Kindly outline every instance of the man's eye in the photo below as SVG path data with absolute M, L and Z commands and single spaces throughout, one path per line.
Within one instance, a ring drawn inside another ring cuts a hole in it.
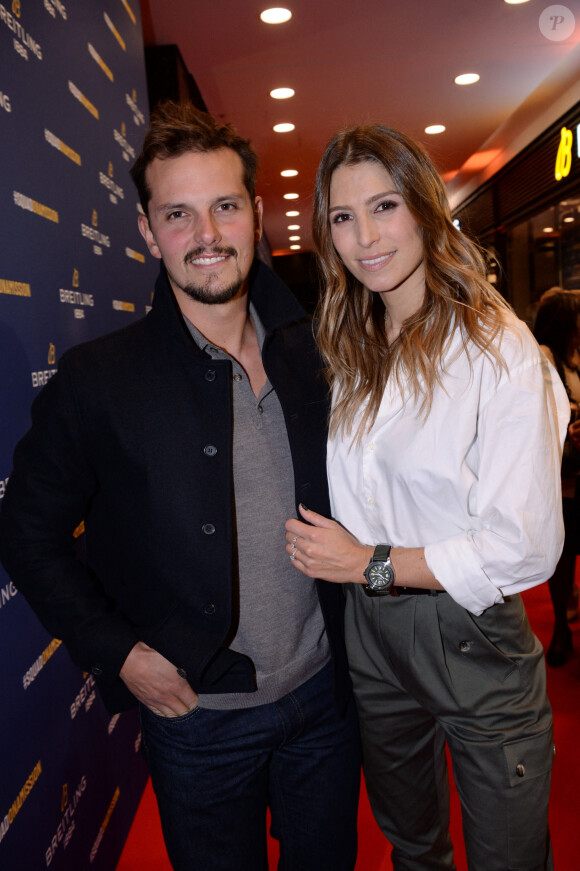
M 221 203 L 218 208 L 221 211 L 228 212 L 235 211 L 237 207 L 236 204 L 227 202 L 229 203 Z
M 175 210 L 167 214 L 167 219 L 171 221 L 183 217 L 186 213 L 180 210 Z

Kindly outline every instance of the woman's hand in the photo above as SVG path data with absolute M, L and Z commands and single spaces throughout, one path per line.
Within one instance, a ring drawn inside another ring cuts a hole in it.
M 337 522 L 307 509 L 301 505 L 300 510 L 301 516 L 308 522 L 292 519 L 286 522 L 286 550 L 296 568 L 309 577 L 339 583 L 365 583 L 364 572 L 374 552 L 373 546 L 361 544 L 356 538 Z

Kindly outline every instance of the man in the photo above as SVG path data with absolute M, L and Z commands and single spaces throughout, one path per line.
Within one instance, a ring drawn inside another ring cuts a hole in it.
M 191 106 L 167 103 L 157 109 L 132 173 L 144 210 L 138 225 L 152 255 L 162 261 L 151 312 L 142 322 L 65 353 L 58 371 L 34 403 L 32 428 L 18 446 L 1 518 L 1 554 L 7 570 L 50 632 L 64 641 L 75 663 L 94 674 L 111 713 L 140 703 L 144 749 L 157 795 L 169 857 L 177 871 L 257 871 L 267 868 L 265 818 L 270 805 L 273 835 L 280 840 L 283 867 L 295 871 L 353 869 L 355 861 L 359 764 L 357 732 L 342 642 L 342 598 L 337 586 L 298 578 L 285 552 L 284 523 L 302 501 L 321 513 L 328 512 L 325 466 L 327 395 L 307 318 L 291 294 L 265 266 L 254 259 L 254 246 L 261 236 L 262 202 L 255 194 L 256 157 L 247 141 Z M 71 545 L 73 529 L 85 518 L 87 566 L 76 560 Z

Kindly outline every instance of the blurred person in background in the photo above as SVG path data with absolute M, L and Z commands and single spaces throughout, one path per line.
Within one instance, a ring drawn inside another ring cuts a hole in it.
M 565 663 L 572 648 L 572 634 L 567 620 L 578 615 L 578 589 L 574 582 L 576 561 L 580 536 L 580 487 L 579 483 L 580 463 L 580 290 L 566 290 L 559 287 L 554 287 L 544 293 L 540 299 L 534 327 L 534 335 L 548 358 L 555 367 L 564 385 L 570 401 L 571 411 L 571 422 L 564 448 L 562 468 L 562 487 L 565 540 L 563 552 L 549 583 L 555 621 L 553 635 L 546 654 L 546 660 L 551 667 L 559 667 Z
M 400 132 L 374 124 L 347 130 L 330 141 L 319 168 L 314 199 L 314 239 L 324 279 L 318 339 L 333 392 L 327 462 L 333 520 L 301 507 L 301 518 L 287 521 L 287 553 L 302 574 L 346 585 L 346 640 L 361 725 L 366 785 L 375 817 L 391 845 L 394 871 L 455 869 L 449 831 L 449 792 L 445 748 L 448 744 L 461 805 L 469 871 L 537 871 L 554 868 L 547 823 L 553 744 L 552 720 L 542 646 L 530 628 L 519 592 L 545 581 L 557 565 L 563 542 L 560 466 L 570 407 L 563 386 L 530 332 L 488 282 L 481 253 L 452 223 L 443 182 L 422 148 Z

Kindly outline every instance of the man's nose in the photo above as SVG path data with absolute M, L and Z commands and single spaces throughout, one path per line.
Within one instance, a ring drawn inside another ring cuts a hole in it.
M 195 238 L 197 242 L 207 246 L 214 245 L 221 240 L 221 235 L 214 217 L 209 213 L 198 214 L 195 226 Z

